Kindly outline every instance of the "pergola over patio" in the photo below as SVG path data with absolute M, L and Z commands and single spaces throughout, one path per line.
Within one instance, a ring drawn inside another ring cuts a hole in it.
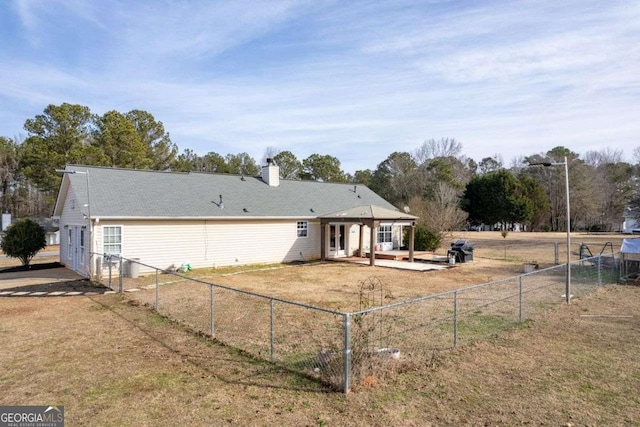
M 410 226 L 409 251 L 409 261 L 413 262 L 414 258 L 415 224 L 418 217 L 397 211 L 392 210 L 373 205 L 360 205 L 349 209 L 328 214 L 319 217 L 321 224 L 321 259 L 323 262 L 326 258 L 326 229 L 328 224 L 356 224 L 360 225 L 359 234 L 359 253 L 362 258 L 364 253 L 363 249 L 363 228 L 366 224 L 370 229 L 370 265 L 375 267 L 375 238 L 377 229 L 381 222 Z

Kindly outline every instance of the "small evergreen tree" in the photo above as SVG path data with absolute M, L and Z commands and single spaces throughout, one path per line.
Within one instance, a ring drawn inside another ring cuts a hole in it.
M 420 251 L 434 251 L 440 247 L 442 238 L 441 235 L 430 230 L 426 227 L 418 224 L 415 228 L 415 232 L 414 249 Z M 404 233 L 404 241 L 409 243 L 409 234 L 410 230 L 407 228 L 405 228 Z
M 45 230 L 38 224 L 32 220 L 27 218 L 18 220 L 7 228 L 6 233 L 0 246 L 6 255 L 13 258 L 19 258 L 23 266 L 28 267 L 31 260 L 36 254 L 46 246 Z

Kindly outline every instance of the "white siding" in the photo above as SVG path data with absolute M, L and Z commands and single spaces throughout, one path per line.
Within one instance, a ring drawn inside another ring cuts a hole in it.
M 348 243 L 348 256 L 354 256 L 359 249 L 360 229 L 360 225 L 356 224 L 347 226 L 347 232 L 349 236 Z M 363 251 L 369 251 L 370 243 L 370 228 L 366 225 L 362 227 L 363 239 Z
M 60 243 L 60 234 L 59 230 L 54 232 L 47 232 L 46 235 L 46 239 L 47 245 L 59 245 Z
M 629 217 L 625 217 L 625 220 L 623 224 L 623 233 L 632 234 L 634 229 L 635 230 L 640 229 L 640 220 L 627 216 Z
M 88 221 L 82 216 L 83 207 L 79 205 L 72 189 L 68 190 L 65 198 L 63 210 L 60 216 L 59 222 L 60 234 L 60 263 L 72 269 L 72 263 L 69 254 L 70 245 L 69 244 L 69 229 L 75 226 L 79 227 L 88 225 Z M 88 275 L 88 249 L 90 246 L 87 240 L 86 246 L 87 248 L 87 255 L 84 261 L 78 270 L 78 273 Z
M 349 240 L 348 245 L 349 255 L 354 254 L 359 248 L 359 225 L 352 225 L 348 228 Z M 398 249 L 401 247 L 403 227 L 397 224 L 392 224 L 393 242 L 393 249 Z M 370 250 L 370 228 L 366 225 L 362 227 L 363 239 L 363 248 L 366 252 Z M 374 237 L 376 244 L 377 242 L 377 231 Z
M 275 220 L 253 221 L 244 220 L 230 221 L 207 220 L 143 221 L 112 221 L 102 219 L 94 229 L 97 251 L 102 253 L 102 227 L 113 225 L 122 226 L 122 255 L 126 258 L 139 258 L 142 263 L 165 269 L 171 266 L 178 267 L 184 263 L 189 263 L 193 268 L 213 267 L 259 263 L 286 262 L 297 260 L 317 259 L 320 255 L 320 227 L 318 221 L 309 221 L 308 237 L 297 238 L 297 220 Z M 141 267 L 141 273 L 150 271 Z
M 393 236 L 393 248 L 396 249 L 400 249 L 403 245 L 404 244 L 403 237 L 404 227 L 400 225 L 395 225 L 392 230 Z
M 346 256 L 353 256 L 359 248 L 359 229 L 360 229 L 359 225 L 345 224 L 345 233 L 347 234 L 346 243 L 347 247 L 346 248 Z

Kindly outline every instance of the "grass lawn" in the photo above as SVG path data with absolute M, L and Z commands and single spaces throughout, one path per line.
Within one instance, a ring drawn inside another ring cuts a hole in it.
M 145 425 L 421 425 L 569 425 L 638 425 L 640 421 L 640 317 L 636 314 L 640 303 L 640 287 L 615 286 L 605 288 L 552 311 L 544 318 L 486 341 L 441 355 L 427 365 L 408 368 L 397 377 L 362 382 L 350 395 L 331 393 L 304 377 L 275 368 L 195 335 L 119 295 L 64 298 L 0 298 L 0 337 L 2 341 L 0 385 L 0 404 L 64 404 L 68 425 L 140 426 Z M 585 317 L 606 314 L 632 317 Z
M 640 316 L 640 287 L 610 286 L 555 307 L 534 321 L 528 321 L 508 332 L 492 335 L 490 329 L 502 326 L 503 318 L 473 311 L 459 326 L 459 334 L 485 334 L 491 338 L 436 355 L 430 361 L 404 365 L 398 375 L 366 377 L 354 384 L 350 395 L 335 393 L 308 378 L 261 361 L 197 335 L 139 305 L 142 296 L 153 291 L 122 295 L 32 298 L 0 297 L 0 338 L 4 344 L 0 356 L 0 405 L 64 405 L 68 425 L 140 426 L 145 425 L 417 425 L 640 425 Z M 217 283 L 339 310 L 358 309 L 360 284 L 375 275 L 384 285 L 386 302 L 504 278 L 521 273 L 523 259 L 551 264 L 553 242 L 563 240 L 563 233 L 509 233 L 506 261 L 504 257 L 504 238 L 493 232 L 466 232 L 451 238 L 468 238 L 476 244 L 476 261 L 443 271 L 419 273 L 336 263 L 313 266 L 274 266 L 255 272 L 253 268 L 201 270 L 189 273 Z M 595 254 L 606 241 L 613 241 L 616 250 L 623 236 L 574 235 L 575 254 L 581 240 L 588 243 Z M 153 283 L 154 276 L 137 279 L 132 285 Z M 200 306 L 183 292 L 192 312 Z M 176 280 L 173 276 L 161 275 L 161 280 Z M 3 260 L 0 266 L 10 265 L 16 261 Z

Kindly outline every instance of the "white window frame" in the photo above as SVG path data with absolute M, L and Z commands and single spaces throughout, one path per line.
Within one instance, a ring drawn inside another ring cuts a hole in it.
M 102 254 L 123 256 L 123 251 L 124 235 L 123 231 L 124 227 L 121 225 L 113 224 L 115 225 L 106 225 L 102 226 Z M 120 248 L 120 252 L 107 252 L 105 249 L 106 246 L 118 244 L 116 243 L 105 243 L 105 238 L 107 235 L 106 230 L 112 228 L 119 228 L 120 232 L 120 243 L 119 241 Z
M 378 228 L 377 238 L 377 242 L 380 243 L 393 243 L 393 225 L 387 225 L 381 224 Z
M 81 259 L 84 264 L 85 260 L 85 240 L 87 236 L 86 228 L 83 225 L 80 229 L 80 240 L 79 238 L 80 243 L 80 247 Z
M 72 243 L 73 235 L 72 227 L 69 227 L 67 231 L 67 258 L 72 261 L 72 253 L 73 241 Z
M 307 238 L 309 234 L 308 232 L 309 230 L 309 225 L 308 221 L 297 221 L 297 237 L 300 238 Z

